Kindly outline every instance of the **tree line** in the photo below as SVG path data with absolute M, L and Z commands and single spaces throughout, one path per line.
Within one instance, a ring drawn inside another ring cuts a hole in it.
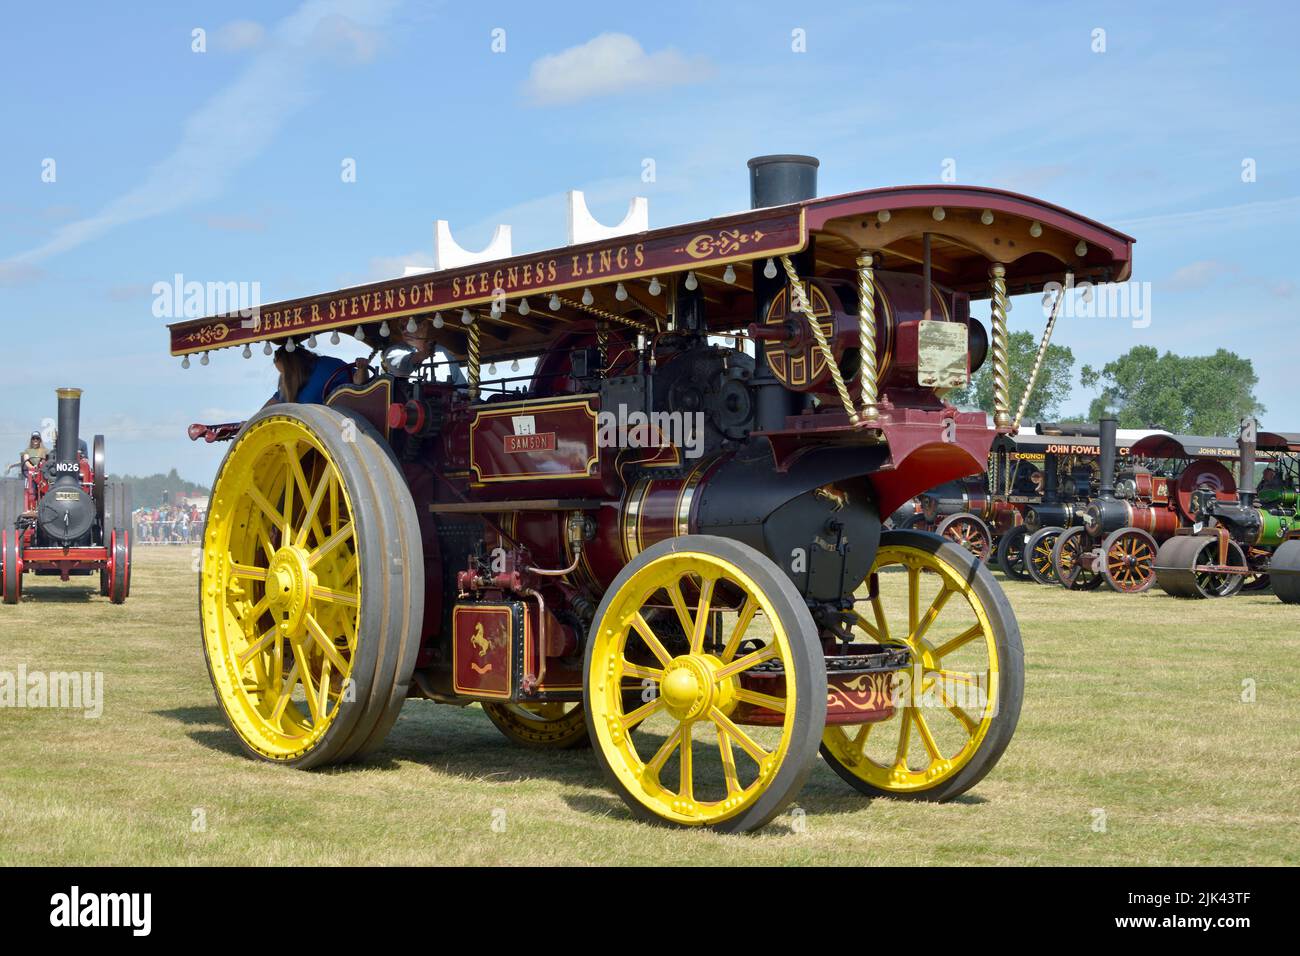
M 124 482 L 131 490 L 132 500 L 135 507 L 157 507 L 167 503 L 174 504 L 179 496 L 205 496 L 209 494 L 209 488 L 200 484 L 182 479 L 174 467 L 166 475 L 160 473 L 146 476 L 120 475 L 110 474 L 107 480 Z
M 1072 392 L 1075 359 L 1071 348 L 1050 344 L 1023 419 L 1027 423 L 1046 420 L 1096 421 L 1109 410 L 1123 428 L 1161 428 L 1173 433 L 1213 436 L 1234 436 L 1242 417 L 1262 415 L 1266 410 L 1253 394 L 1258 381 L 1251 361 L 1223 348 L 1205 356 L 1183 356 L 1149 346 L 1137 346 L 1098 369 L 1085 364 L 1079 372 L 1082 386 L 1101 389 L 1086 411 L 1061 415 L 1062 406 Z M 1010 392 L 1013 412 L 1019 406 L 1039 345 L 1032 332 L 1016 331 L 1009 336 Z M 992 364 L 987 360 L 964 388 L 954 390 L 948 397 L 958 405 L 993 411 Z

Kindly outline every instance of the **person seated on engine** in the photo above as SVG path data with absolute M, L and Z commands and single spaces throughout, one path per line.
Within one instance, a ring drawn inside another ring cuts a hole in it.
M 293 402 L 305 404 L 324 404 L 332 391 L 339 386 L 351 383 L 355 365 L 331 356 L 319 355 L 299 345 L 292 352 L 282 345 L 274 352 L 274 363 L 279 375 L 279 387 L 265 405 L 271 405 L 283 402 Z
M 1267 491 L 1279 491 L 1284 490 L 1284 484 L 1279 476 L 1276 468 L 1270 466 L 1265 468 L 1258 486 L 1257 490 L 1262 492 Z
M 1022 463 L 1015 473 L 1014 485 L 1011 492 L 1016 495 L 1033 495 L 1042 493 L 1043 481 L 1042 472 L 1037 468 L 1027 463 Z
M 446 381 L 458 388 L 466 388 L 467 380 L 458 363 L 446 348 L 435 341 L 432 323 L 420 322 L 414 331 L 403 331 L 400 336 L 403 343 L 415 351 L 412 356 L 412 366 L 417 367 L 431 361 L 435 362 L 439 371 L 445 369 Z M 435 377 L 442 379 L 441 373 Z
M 30 436 L 29 445 L 23 448 L 18 462 L 9 465 L 6 469 L 6 473 L 19 468 L 24 475 L 30 468 L 37 467 L 49 456 L 49 450 L 44 446 L 40 431 L 33 431 Z

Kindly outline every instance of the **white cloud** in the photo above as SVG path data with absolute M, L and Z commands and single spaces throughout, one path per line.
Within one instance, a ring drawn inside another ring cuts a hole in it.
M 236 53 L 258 47 L 264 42 L 266 35 L 265 29 L 259 22 L 248 20 L 236 20 L 225 24 L 216 31 L 213 38 L 213 48 L 223 52 Z
M 416 251 L 401 255 L 382 257 L 372 257 L 369 263 L 369 276 L 375 281 L 394 278 L 403 276 L 408 266 L 431 270 L 434 266 L 434 258 L 432 252 Z
M 536 105 L 572 103 L 582 99 L 640 88 L 658 88 L 701 81 L 713 73 L 713 67 L 703 58 L 689 59 L 671 47 L 648 55 L 635 38 L 623 33 L 604 33 L 583 44 L 541 58 L 533 63 L 524 90 Z
M 1112 227 L 1131 232 L 1147 232 L 1160 228 L 1169 228 L 1181 231 L 1200 226 L 1213 226 L 1220 231 L 1243 226 L 1254 228 L 1271 222 L 1278 218 L 1290 219 L 1300 212 L 1300 195 L 1276 199 L 1248 202 L 1221 207 L 1117 220 L 1110 223 Z
M 319 95 L 312 78 L 317 67 L 332 65 L 341 55 L 358 62 L 373 57 L 378 41 L 374 29 L 385 21 L 396 0 L 308 0 L 275 26 L 261 48 L 239 76 L 186 119 L 179 145 L 151 169 L 143 182 L 107 203 L 97 214 L 60 226 L 46 243 L 0 262 L 0 281 L 20 281 L 31 274 L 25 268 L 100 237 L 122 225 L 159 216 L 218 196 L 231 175 L 266 150 L 285 121 Z
M 1200 260 L 1178 268 L 1167 281 L 1168 288 L 1177 291 L 1190 291 L 1204 288 L 1220 277 L 1235 270 L 1229 265 L 1217 260 Z

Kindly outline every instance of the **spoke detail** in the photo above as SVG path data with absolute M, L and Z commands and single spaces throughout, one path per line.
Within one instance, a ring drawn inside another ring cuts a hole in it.
M 308 566 L 313 567 L 345 540 L 352 535 L 352 522 L 347 522 L 324 541 L 315 551 L 311 552 L 308 558 Z
M 308 632 L 322 652 L 327 661 L 340 672 L 345 672 L 348 668 L 348 663 L 341 655 L 333 641 L 324 631 L 314 616 L 309 614 L 304 617 Z
M 666 666 L 671 662 L 672 658 L 659 639 L 654 633 L 640 612 L 635 612 L 632 621 L 632 626 L 645 643 L 651 652 L 662 665 Z
M 983 626 L 978 622 L 959 634 L 935 648 L 932 653 L 935 659 L 939 659 L 963 646 L 975 638 L 984 635 Z
M 765 661 L 778 657 L 781 651 L 773 644 L 769 644 L 722 667 L 715 673 L 715 679 L 720 680 L 726 677 L 732 676 Z
M 758 604 L 752 595 L 748 595 L 739 613 L 731 635 L 720 657 L 724 663 L 732 660 L 740 644 L 749 625 L 752 621 L 758 609 Z
M 359 607 L 359 596 L 354 592 L 347 592 L 333 589 L 318 585 L 313 585 L 310 591 L 311 597 L 318 600 L 353 607 Z

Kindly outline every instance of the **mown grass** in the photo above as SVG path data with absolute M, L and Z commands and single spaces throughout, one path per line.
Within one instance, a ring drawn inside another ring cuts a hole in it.
M 635 822 L 603 781 L 590 750 L 540 754 L 510 746 L 480 711 L 409 701 L 385 748 L 361 765 L 322 772 L 295 772 L 247 760 L 219 716 L 200 651 L 190 549 L 140 549 L 129 603 L 115 608 L 80 582 L 62 585 L 27 579 L 28 597 L 19 607 L 0 607 L 0 670 L 101 671 L 106 704 L 99 720 L 66 710 L 0 709 L 0 862 L 8 864 L 269 864 L 1280 864 L 1300 861 L 1294 834 L 1300 813 L 1300 613 L 1268 594 L 1192 604 L 1161 595 L 1072 594 L 1029 584 L 1008 584 L 1026 648 L 1026 693 L 1019 729 L 1000 765 L 972 792 L 946 805 L 866 800 L 819 762 L 797 808 L 751 836 L 676 831 Z M 1254 702 L 1242 701 L 1245 681 L 1254 682 Z

